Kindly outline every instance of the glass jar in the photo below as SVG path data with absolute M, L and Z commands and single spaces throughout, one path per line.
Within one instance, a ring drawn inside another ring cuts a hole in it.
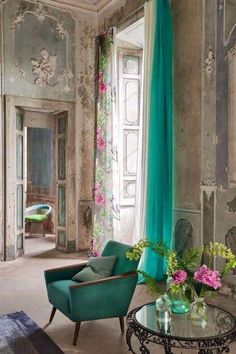
M 160 296 L 156 301 L 156 306 L 157 318 L 158 322 L 159 322 L 163 324 L 169 324 L 171 320 L 171 301 L 168 295 L 165 292 L 165 294 Z
M 184 285 L 183 284 L 180 288 L 178 293 L 174 294 L 171 298 L 172 304 L 171 309 L 173 313 L 180 314 L 184 314 L 189 312 L 190 310 L 190 303 L 186 295 L 186 286 Z M 172 280 L 172 278 L 168 278 L 166 283 L 167 291 L 169 288 L 170 284 Z
M 202 325 L 202 324 L 206 323 L 207 319 L 207 316 L 206 311 L 207 307 L 203 297 L 195 297 L 195 301 L 191 304 L 191 312 L 190 316 L 193 321 L 198 322 Z

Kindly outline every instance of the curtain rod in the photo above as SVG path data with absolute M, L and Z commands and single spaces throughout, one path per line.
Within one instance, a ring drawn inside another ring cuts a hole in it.
M 143 8 L 144 8 L 146 2 L 150 1 L 149 0 L 145 0 L 144 3 L 137 8 L 126 16 L 119 21 L 115 24 L 110 27 L 118 27 L 129 18 L 135 14 L 136 13 Z

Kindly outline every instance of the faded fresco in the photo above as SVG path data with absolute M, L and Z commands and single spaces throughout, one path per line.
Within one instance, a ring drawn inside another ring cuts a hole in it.
M 22 0 L 10 0 L 3 4 L 4 28 L 4 60 L 6 64 L 4 70 L 4 93 L 10 95 L 16 95 L 37 98 L 59 99 L 65 101 L 74 101 L 75 97 L 75 70 L 74 66 L 75 52 L 74 46 L 75 22 L 70 12 L 62 9 L 57 9 L 38 3 L 34 3 Z

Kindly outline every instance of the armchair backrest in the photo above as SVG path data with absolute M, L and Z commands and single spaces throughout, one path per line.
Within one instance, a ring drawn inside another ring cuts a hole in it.
M 112 275 L 117 275 L 136 270 L 138 266 L 139 261 L 130 261 L 130 260 L 126 258 L 126 251 L 131 250 L 133 247 L 129 245 L 121 243 L 116 241 L 110 240 L 106 244 L 102 253 L 101 256 L 107 256 L 116 255 L 117 259 Z

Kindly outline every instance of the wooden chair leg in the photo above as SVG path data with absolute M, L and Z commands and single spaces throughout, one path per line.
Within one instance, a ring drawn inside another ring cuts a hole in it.
M 122 334 L 124 333 L 124 317 L 119 317 L 120 326 Z
M 49 320 L 49 323 L 51 323 L 53 319 L 57 309 L 53 306 Z
M 76 346 L 77 341 L 80 328 L 81 322 L 76 322 L 75 327 L 73 339 L 73 346 Z

